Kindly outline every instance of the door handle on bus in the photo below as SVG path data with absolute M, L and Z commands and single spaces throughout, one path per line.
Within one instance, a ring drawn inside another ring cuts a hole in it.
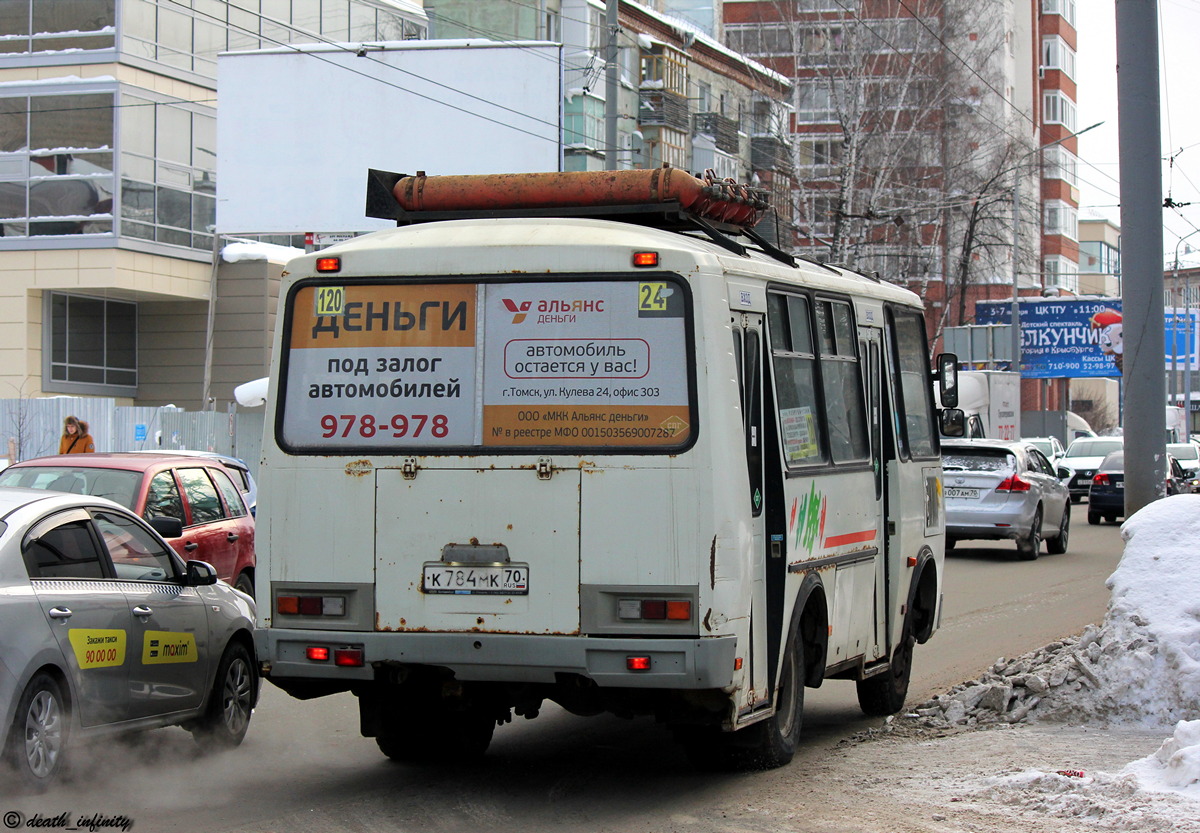
M 195 541 L 186 543 L 183 548 L 189 552 L 193 551 L 199 546 Z
M 70 618 L 74 613 L 68 608 L 59 606 L 51 609 L 48 614 L 51 619 L 62 620 Z
M 153 609 L 143 605 L 137 605 L 132 610 L 133 615 L 140 617 L 150 617 L 153 613 Z
M 231 543 L 236 541 L 239 539 L 239 535 L 233 532 L 229 532 L 227 535 L 227 541 Z

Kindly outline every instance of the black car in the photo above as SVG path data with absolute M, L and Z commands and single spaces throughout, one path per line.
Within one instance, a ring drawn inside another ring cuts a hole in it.
M 1092 478 L 1088 500 L 1088 524 L 1098 525 L 1102 518 L 1115 523 L 1118 517 L 1125 517 L 1124 466 L 1124 450 L 1109 453 L 1102 461 Z M 1171 495 L 1191 492 L 1190 481 L 1178 460 L 1168 453 L 1167 460 L 1166 494 Z

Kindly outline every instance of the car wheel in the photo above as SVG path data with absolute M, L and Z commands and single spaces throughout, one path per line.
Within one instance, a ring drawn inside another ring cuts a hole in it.
M 1046 542 L 1047 552 L 1051 554 L 1062 554 L 1066 553 L 1068 548 L 1071 506 L 1070 502 L 1065 502 L 1058 532 L 1055 537 L 1049 538 Z
M 195 741 L 205 752 L 237 747 L 244 738 L 257 697 L 257 677 L 248 650 L 241 642 L 231 642 L 223 654 L 205 713 L 190 726 Z
M 243 571 L 238 576 L 234 584 L 235 589 L 247 594 L 253 599 L 255 595 L 253 580 L 247 571 Z
M 1035 560 L 1040 556 L 1041 540 L 1041 530 L 1043 513 L 1040 506 L 1036 511 L 1028 534 L 1024 537 L 1017 540 L 1017 552 L 1019 560 Z
M 912 633 L 911 613 L 905 617 L 900 641 L 893 654 L 888 672 L 857 681 L 857 693 L 860 707 L 865 714 L 871 716 L 883 716 L 895 714 L 903 709 L 910 682 L 914 646 L 916 641 Z
M 1099 512 L 1095 512 L 1089 511 L 1087 517 L 1089 525 L 1099 525 L 1101 521 L 1101 516 Z
M 792 633 L 782 666 L 775 715 L 731 734 L 711 727 L 695 730 L 684 737 L 685 750 L 690 761 L 699 769 L 707 771 L 733 771 L 778 768 L 792 761 L 801 732 L 804 703 L 804 648 L 798 633 Z
M 60 683 L 49 674 L 38 672 L 30 682 L 21 696 L 10 733 L 6 757 L 22 783 L 30 790 L 39 792 L 47 788 L 64 768 L 70 725 L 70 713 Z

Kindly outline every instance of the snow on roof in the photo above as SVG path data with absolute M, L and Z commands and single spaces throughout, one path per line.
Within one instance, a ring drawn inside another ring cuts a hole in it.
M 221 257 L 224 262 L 233 263 L 247 261 L 265 261 L 277 263 L 284 263 L 293 258 L 305 254 L 304 250 L 296 248 L 253 241 L 239 241 L 226 245 L 221 251 Z
M 789 87 L 793 84 L 791 79 L 729 48 L 712 37 L 689 21 L 659 12 L 633 0 L 624 0 L 649 17 L 674 30 L 683 37 L 692 39 L 710 49 L 746 65 L 749 69 L 758 74 Z M 663 43 L 649 36 L 638 33 L 639 46 L 644 49 L 651 49 L 653 45 Z M 643 37 L 650 43 L 643 43 Z

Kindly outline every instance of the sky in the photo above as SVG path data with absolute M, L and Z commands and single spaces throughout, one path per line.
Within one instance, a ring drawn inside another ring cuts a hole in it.
M 1173 263 L 1177 246 L 1181 264 L 1200 265 L 1200 113 L 1193 88 L 1200 71 L 1200 0 L 1158 0 L 1160 31 L 1160 99 L 1163 157 L 1163 197 L 1180 204 L 1193 203 L 1164 211 L 1164 263 Z M 1080 173 L 1080 219 L 1104 217 L 1120 225 L 1115 15 L 1115 0 L 1077 0 L 1077 31 L 1078 129 L 1100 122 L 1104 124 L 1079 137 Z M 1185 235 L 1196 232 L 1190 239 L 1180 242 Z

